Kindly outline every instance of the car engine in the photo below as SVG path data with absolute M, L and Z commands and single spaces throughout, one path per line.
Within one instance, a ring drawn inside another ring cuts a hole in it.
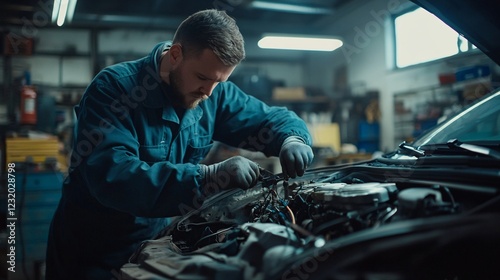
M 145 241 L 122 271 L 126 279 L 147 279 L 153 275 L 159 279 L 319 279 L 324 277 L 313 278 L 304 265 L 317 265 L 313 273 L 320 273 L 320 267 L 328 267 L 333 256 L 340 256 L 341 249 L 366 240 L 383 239 L 390 237 L 394 240 L 401 238 L 421 227 L 423 231 L 437 227 L 460 228 L 462 213 L 477 211 L 481 205 L 493 199 L 498 205 L 498 197 L 489 191 L 471 191 L 463 186 L 435 181 L 403 180 L 384 174 L 385 181 L 375 173 L 358 173 L 350 169 L 333 172 L 327 169 L 307 173 L 302 177 L 288 181 L 278 175 L 266 173 L 255 187 L 247 190 L 233 189 L 208 197 L 198 209 L 194 209 L 176 219 L 153 240 Z M 399 252 L 401 245 L 388 245 L 391 251 Z M 345 267 L 336 262 L 339 269 Z M 449 217 L 457 217 L 455 221 Z

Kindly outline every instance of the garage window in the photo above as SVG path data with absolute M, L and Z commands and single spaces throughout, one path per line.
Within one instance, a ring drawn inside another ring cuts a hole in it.
M 422 8 L 417 8 L 394 17 L 395 44 L 396 58 L 396 67 L 400 68 L 431 61 L 455 55 L 462 52 L 466 52 L 476 48 L 471 43 L 435 16 Z

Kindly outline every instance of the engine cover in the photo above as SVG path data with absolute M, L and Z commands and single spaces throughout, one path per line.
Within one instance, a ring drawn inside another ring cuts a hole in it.
M 311 197 L 318 202 L 322 202 L 325 207 L 327 205 L 332 208 L 344 211 L 348 211 L 360 209 L 367 207 L 377 206 L 379 204 L 389 202 L 393 194 L 397 192 L 396 184 L 392 183 L 382 183 L 372 182 L 370 183 L 351 184 L 341 183 L 319 184 L 313 187 Z

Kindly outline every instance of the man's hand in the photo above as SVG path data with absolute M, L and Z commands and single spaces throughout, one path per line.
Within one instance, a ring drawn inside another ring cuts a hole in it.
M 314 157 L 313 151 L 310 146 L 306 145 L 302 139 L 298 137 L 292 136 L 286 139 L 283 143 L 279 155 L 280 161 L 284 175 L 288 177 L 294 178 L 298 176 L 302 176 L 308 166 L 312 161 Z
M 256 163 L 241 156 L 235 156 L 216 164 L 208 165 L 201 165 L 203 177 L 204 175 L 203 183 L 205 191 L 212 192 L 237 187 L 244 189 L 247 189 L 254 186 L 260 174 L 259 167 Z

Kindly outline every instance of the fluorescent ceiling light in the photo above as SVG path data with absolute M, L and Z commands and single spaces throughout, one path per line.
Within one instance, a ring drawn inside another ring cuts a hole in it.
M 248 5 L 252 8 L 261 9 L 273 10 L 278 11 L 291 12 L 307 14 L 330 14 L 334 12 L 330 9 L 305 6 L 291 4 L 277 3 L 261 1 L 253 1 Z
M 297 50 L 322 51 L 332 51 L 342 46 L 343 42 L 339 39 L 334 38 L 318 37 L 312 37 L 308 36 L 304 37 L 294 36 L 264 36 L 258 43 L 258 47 L 266 49 L 274 49 Z
M 68 10 L 67 14 L 67 18 L 68 22 L 71 22 L 73 18 L 75 9 L 76 7 L 77 0 L 69 0 Z
M 63 25 L 66 18 L 67 11 L 68 9 L 69 0 L 62 0 L 60 1 L 59 12 L 57 18 L 57 24 L 58 26 L 62 26 Z
M 58 15 L 59 11 L 60 4 L 61 0 L 54 0 L 54 2 L 52 14 L 52 21 L 54 24 L 57 20 Z
M 54 4 L 52 14 L 52 22 L 55 22 L 58 26 L 62 26 L 66 20 L 67 19 L 70 23 L 73 17 L 74 13 L 74 11 L 76 6 L 77 0 L 54 0 Z

